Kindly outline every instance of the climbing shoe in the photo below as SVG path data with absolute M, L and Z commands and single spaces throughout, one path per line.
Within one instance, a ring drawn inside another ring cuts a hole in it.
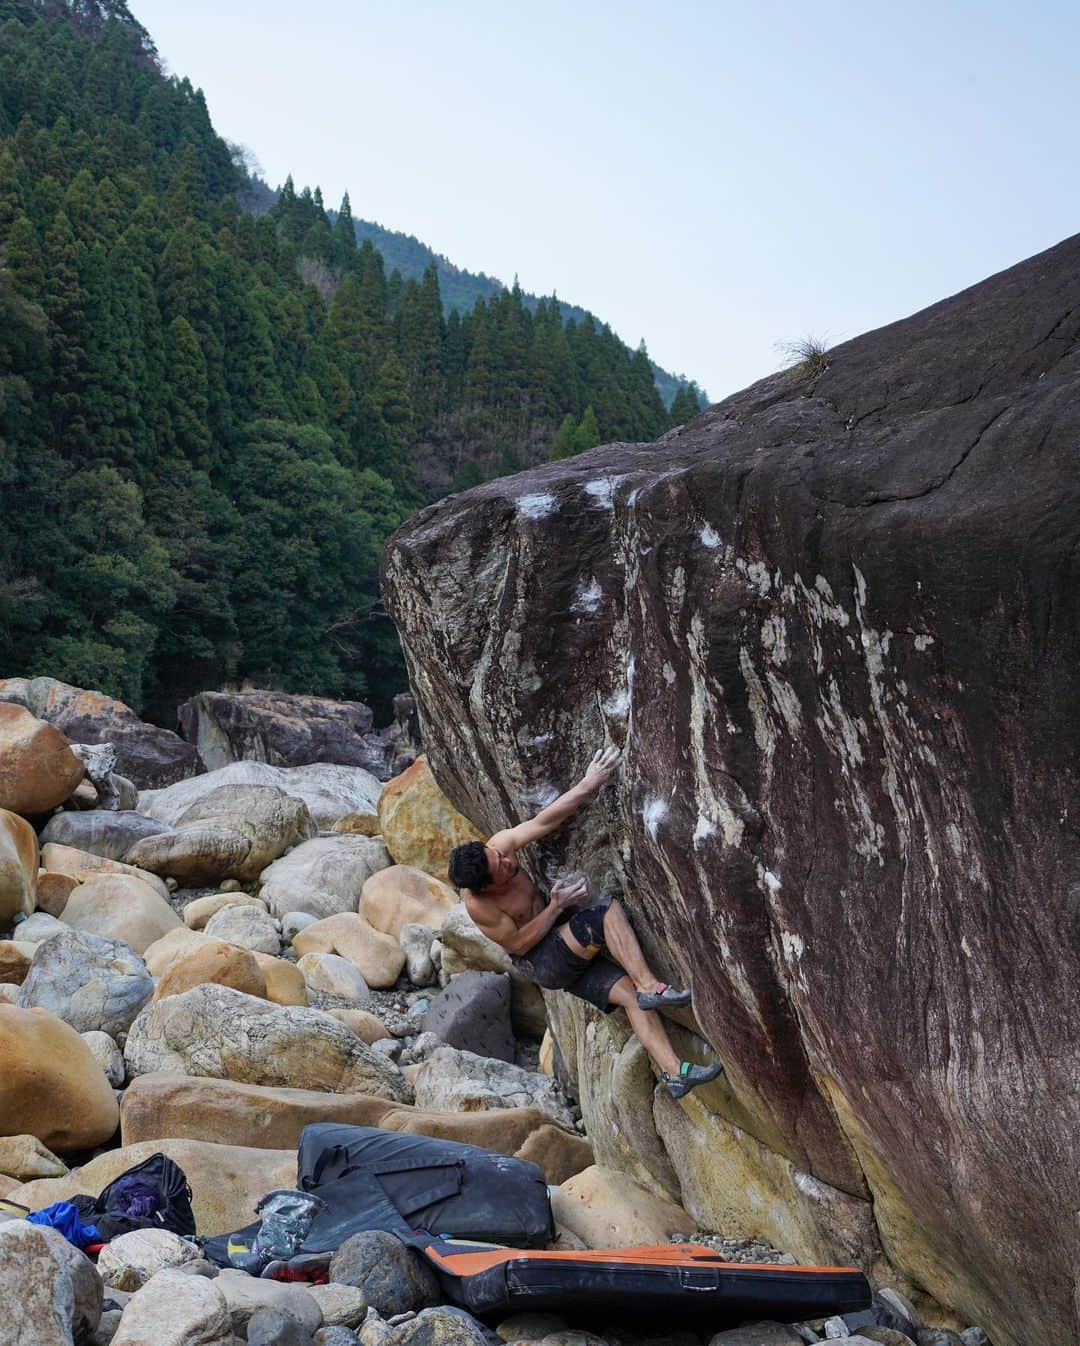
M 690 1004 L 692 998 L 690 990 L 681 990 L 665 984 L 659 991 L 644 993 L 638 993 L 637 998 L 638 1007 L 645 1010 L 654 1010 L 662 1008 L 679 1008 Z
M 673 1076 L 661 1071 L 661 1078 L 671 1097 L 679 1100 L 696 1087 L 716 1079 L 724 1070 L 723 1065 L 718 1063 L 707 1066 L 700 1065 L 686 1061 L 682 1061 L 678 1075 Z

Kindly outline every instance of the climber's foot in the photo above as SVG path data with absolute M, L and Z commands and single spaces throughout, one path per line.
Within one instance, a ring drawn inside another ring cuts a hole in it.
M 645 1010 L 654 1010 L 662 1008 L 679 1008 L 690 1004 L 692 998 L 691 991 L 678 989 L 669 985 L 661 985 L 651 992 L 639 992 L 637 996 L 637 1003 L 639 1008 Z
M 719 1063 L 707 1066 L 700 1065 L 686 1061 L 682 1061 L 677 1075 L 670 1075 L 666 1072 L 661 1073 L 662 1080 L 672 1099 L 679 1099 L 685 1096 L 696 1087 L 714 1080 L 724 1072 L 724 1066 Z

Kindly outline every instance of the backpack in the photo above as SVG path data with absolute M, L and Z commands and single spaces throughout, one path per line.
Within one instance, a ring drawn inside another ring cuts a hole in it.
M 72 1202 L 84 1223 L 96 1225 L 102 1241 L 106 1242 L 124 1233 L 146 1228 L 163 1228 L 184 1237 L 193 1237 L 196 1230 L 191 1204 L 192 1191 L 183 1170 L 163 1153 L 155 1153 L 142 1163 L 126 1171 L 106 1187 L 97 1198 L 82 1195 L 73 1197 Z

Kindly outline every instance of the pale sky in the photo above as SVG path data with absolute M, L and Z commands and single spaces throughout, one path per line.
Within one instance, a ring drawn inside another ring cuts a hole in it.
M 904 316 L 1080 231 L 1080 175 L 1077 171 L 1080 6 L 1062 1 L 959 3 L 954 0 L 758 0 L 754 3 L 547 1 L 541 5 L 474 0 L 328 0 L 306 5 L 275 0 L 129 0 L 171 70 L 204 89 L 216 130 L 253 150 L 272 184 L 321 185 L 329 207 L 349 190 L 354 214 L 415 235 L 456 263 L 590 308 L 633 346 L 644 336 L 654 360 L 696 378 L 716 400 L 779 367 L 776 344 L 810 334 L 836 342 Z

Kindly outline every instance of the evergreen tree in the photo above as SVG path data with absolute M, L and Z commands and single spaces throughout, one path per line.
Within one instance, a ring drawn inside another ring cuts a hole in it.
M 702 398 L 696 384 L 690 383 L 681 386 L 676 394 L 668 413 L 668 426 L 673 427 L 681 425 L 697 416 L 702 408 Z
M 427 268 L 419 285 L 412 281 L 406 284 L 403 297 L 400 346 L 402 363 L 408 380 L 414 416 L 419 430 L 430 428 L 442 400 L 442 353 L 444 329 L 437 271 L 433 265 Z
M 177 315 L 167 329 L 166 348 L 167 407 L 170 417 L 171 441 L 181 455 L 198 466 L 209 467 L 208 454 L 212 439 L 208 418 L 209 408 L 207 367 L 202 347 L 193 328 L 186 318 Z
M 349 194 L 345 192 L 333 228 L 333 238 L 332 259 L 335 265 L 344 270 L 351 268 L 356 261 L 357 245 L 354 220 L 352 215 Z
M 576 452 L 575 441 L 577 422 L 572 413 L 567 413 L 560 424 L 555 436 L 549 458 L 553 460 L 563 459 L 571 456 Z
M 601 441 L 596 415 L 591 405 L 586 408 L 581 420 L 574 433 L 574 453 L 578 454 L 598 445 Z

